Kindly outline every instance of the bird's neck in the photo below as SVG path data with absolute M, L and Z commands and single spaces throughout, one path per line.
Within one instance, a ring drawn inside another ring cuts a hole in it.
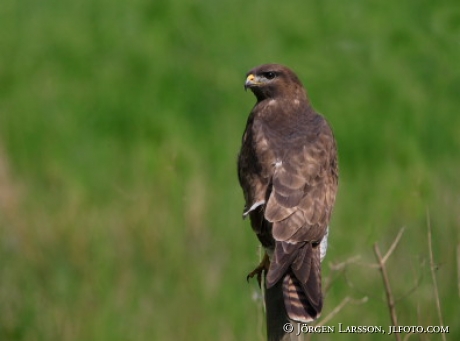
M 282 113 L 283 116 L 299 116 L 309 115 L 314 112 L 308 99 L 306 96 L 291 96 L 287 97 L 279 96 L 274 97 L 267 97 L 258 101 L 255 107 L 256 111 L 262 116 L 268 118 L 274 116 L 278 116 Z

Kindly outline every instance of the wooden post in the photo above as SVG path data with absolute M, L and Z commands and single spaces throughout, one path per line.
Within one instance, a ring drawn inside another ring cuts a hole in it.
M 304 333 L 299 333 L 298 328 L 299 324 L 296 322 L 289 319 L 287 315 L 284 303 L 282 288 L 282 281 L 278 281 L 272 288 L 268 289 L 265 287 L 265 296 L 267 331 L 267 337 L 268 341 L 300 341 L 304 340 Z M 286 332 L 292 326 L 292 332 Z

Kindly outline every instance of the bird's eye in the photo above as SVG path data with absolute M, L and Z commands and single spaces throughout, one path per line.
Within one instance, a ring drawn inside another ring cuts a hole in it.
M 276 77 L 276 73 L 274 72 L 266 72 L 264 75 L 266 78 L 270 80 L 275 78 Z

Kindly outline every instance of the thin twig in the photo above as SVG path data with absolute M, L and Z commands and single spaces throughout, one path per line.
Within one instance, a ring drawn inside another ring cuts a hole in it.
M 338 263 L 336 264 L 332 263 L 331 262 L 329 266 L 331 270 L 337 271 L 341 270 L 347 266 L 347 265 L 357 263 L 357 262 L 361 257 L 360 255 L 356 255 L 356 256 L 351 257 L 346 260 L 343 262 Z
M 330 271 L 327 277 L 325 278 L 324 283 L 324 290 L 325 294 L 328 293 L 331 287 L 334 282 L 346 269 L 347 265 L 357 262 L 356 261 L 361 257 L 358 255 L 350 258 L 341 263 L 333 264 L 334 263 L 329 264 Z
M 396 247 L 405 229 L 405 227 L 402 227 L 398 233 L 398 234 L 394 241 L 385 255 L 382 260 L 383 264 L 385 264 L 390 256 L 392 254 Z
M 396 313 L 394 300 L 385 266 L 377 243 L 374 243 L 374 251 L 379 264 L 380 265 L 379 269 L 381 273 L 384 284 L 387 301 L 393 326 L 398 326 L 397 317 Z M 396 340 L 399 341 L 401 340 L 399 333 L 395 333 Z
M 322 326 L 326 324 L 328 322 L 345 307 L 348 303 L 357 304 L 362 304 L 366 302 L 367 302 L 368 298 L 366 297 L 361 298 L 363 299 L 355 300 L 353 299 L 348 296 L 343 299 L 341 303 L 334 308 L 325 318 L 321 320 L 322 321 L 316 325 L 318 326 Z
M 427 217 L 428 237 L 428 243 L 430 259 L 430 267 L 433 284 L 437 310 L 438 316 L 440 323 L 441 326 L 444 326 L 443 321 L 440 303 L 439 294 L 436 276 L 435 273 L 435 267 L 432 246 L 431 225 L 429 211 L 427 207 L 426 213 Z M 445 333 L 441 333 L 442 337 L 444 341 L 446 341 L 446 338 Z
M 385 255 L 382 260 L 383 263 L 386 263 L 388 259 L 391 255 L 395 249 L 400 240 L 401 237 L 406 227 L 402 227 L 399 231 L 397 236 L 393 242 L 389 249 Z M 380 264 L 370 263 L 360 262 L 356 262 L 356 264 L 370 268 L 380 268 Z

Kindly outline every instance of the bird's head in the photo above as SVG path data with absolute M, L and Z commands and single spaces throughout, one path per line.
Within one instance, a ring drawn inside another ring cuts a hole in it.
M 248 87 L 252 91 L 259 101 L 269 98 L 274 99 L 283 96 L 287 96 L 290 98 L 293 96 L 306 96 L 301 82 L 292 70 L 280 64 L 265 64 L 254 68 L 247 73 L 244 87 L 247 91 Z

